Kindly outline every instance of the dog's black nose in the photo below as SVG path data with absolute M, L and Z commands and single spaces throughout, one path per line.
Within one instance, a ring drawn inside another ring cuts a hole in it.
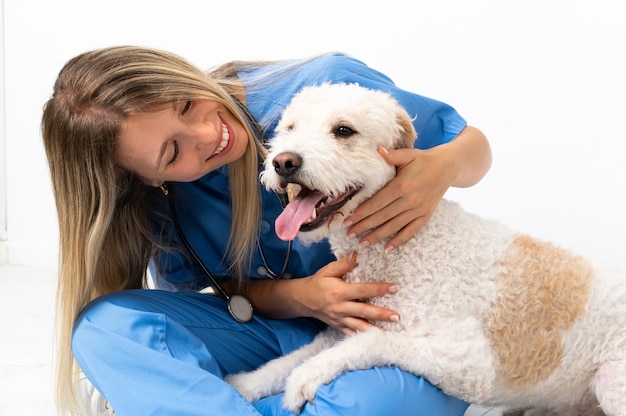
M 275 156 L 272 162 L 272 164 L 277 174 L 281 176 L 291 176 L 295 174 L 300 167 L 302 163 L 302 159 L 299 155 L 289 152 L 283 152 Z

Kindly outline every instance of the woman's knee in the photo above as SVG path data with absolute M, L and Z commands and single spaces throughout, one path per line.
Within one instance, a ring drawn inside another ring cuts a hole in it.
M 151 311 L 147 308 L 145 297 L 141 290 L 132 290 L 108 294 L 94 300 L 87 305 L 79 315 L 75 323 L 72 336 L 72 350 L 97 349 L 99 345 L 106 345 L 109 349 L 116 340 L 128 339 L 145 344 L 152 344 L 158 338 L 162 336 L 162 326 L 164 318 L 162 314 Z
M 242 331 L 239 324 L 234 323 L 227 311 L 223 300 L 215 297 L 189 292 L 169 292 L 157 290 L 129 290 L 106 295 L 89 303 L 80 314 L 75 324 L 72 339 L 72 350 L 81 367 L 96 364 L 119 365 L 129 359 L 142 360 L 146 355 L 156 352 L 204 369 L 215 374 L 222 374 L 217 361 L 227 363 L 245 361 L 234 356 L 233 345 L 245 346 L 245 340 L 257 341 L 255 334 L 247 335 L 257 327 L 247 326 L 248 332 Z M 256 344 L 251 347 L 250 355 L 254 355 L 260 349 Z M 275 346 L 269 343 L 270 357 L 275 356 Z M 257 359 L 254 367 L 260 365 Z

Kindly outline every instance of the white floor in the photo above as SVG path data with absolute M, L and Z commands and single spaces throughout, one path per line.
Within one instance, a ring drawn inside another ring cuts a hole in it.
M 52 343 L 55 287 L 56 279 L 54 272 L 23 267 L 0 265 L 0 341 L 0 416 L 54 416 L 52 396 Z M 500 411 L 472 406 L 464 416 L 500 416 Z
M 53 331 L 54 297 L 56 278 L 53 272 L 14 266 L 0 266 L 0 416 L 17 416 L 54 415 L 52 396 L 52 337 Z

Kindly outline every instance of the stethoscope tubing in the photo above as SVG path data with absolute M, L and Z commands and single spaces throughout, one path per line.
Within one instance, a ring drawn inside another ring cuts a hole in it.
M 244 295 L 230 295 L 207 268 L 204 263 L 199 257 L 187 239 L 183 231 L 178 218 L 173 198 L 173 188 L 171 184 L 168 185 L 164 184 L 160 187 L 168 200 L 170 211 L 176 232 L 189 253 L 191 254 L 195 261 L 201 268 L 210 281 L 212 286 L 227 302 L 228 310 L 233 319 L 240 323 L 245 323 L 250 321 L 253 316 L 253 308 L 251 303 Z
M 237 294 L 231 296 L 208 269 L 191 245 L 187 239 L 181 227 L 173 197 L 173 187 L 171 183 L 162 185 L 161 189 L 168 201 L 169 208 L 175 229 L 181 241 L 194 260 L 200 267 L 205 275 L 209 278 L 212 288 L 227 301 L 228 309 L 231 315 L 237 322 L 242 323 L 248 322 L 252 319 L 254 312 L 251 302 L 245 296 Z M 268 274 L 272 278 L 281 278 L 285 275 L 291 252 L 291 242 L 288 242 L 287 255 L 282 268 L 280 276 L 271 270 L 267 264 L 263 251 L 259 243 L 259 248 L 265 268 Z M 284 208 L 284 198 L 279 195 L 279 197 Z

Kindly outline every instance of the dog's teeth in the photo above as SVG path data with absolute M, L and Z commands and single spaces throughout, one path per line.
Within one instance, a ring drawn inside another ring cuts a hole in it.
M 314 207 L 312 211 L 312 213 L 311 217 L 309 221 L 313 221 L 316 217 L 317 213 L 316 215 L 316 208 Z

